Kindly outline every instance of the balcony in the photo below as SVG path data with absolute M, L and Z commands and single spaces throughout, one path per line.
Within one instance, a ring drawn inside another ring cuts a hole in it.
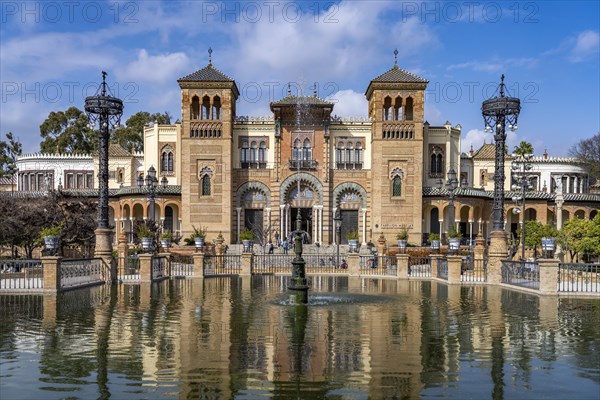
M 240 164 L 240 168 L 243 169 L 267 169 L 267 162 L 265 161 L 242 161 Z
M 363 163 L 361 162 L 337 162 L 336 165 L 336 169 L 341 170 L 362 170 L 363 168 Z
M 318 163 L 316 160 L 289 160 L 289 168 L 292 170 L 313 170 L 317 169 Z

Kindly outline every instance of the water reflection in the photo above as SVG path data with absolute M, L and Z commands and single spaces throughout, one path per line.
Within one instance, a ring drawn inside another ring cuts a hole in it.
M 444 395 L 453 398 L 596 398 L 600 389 L 600 301 L 591 299 L 582 300 L 532 296 L 495 287 L 448 285 L 434 282 L 381 280 L 340 277 L 313 277 L 311 294 L 319 300 L 312 306 L 283 306 L 288 278 L 268 276 L 167 281 L 157 284 L 108 286 L 50 296 L 0 296 L 0 398 L 224 398 L 268 396 L 279 398 L 412 398 Z

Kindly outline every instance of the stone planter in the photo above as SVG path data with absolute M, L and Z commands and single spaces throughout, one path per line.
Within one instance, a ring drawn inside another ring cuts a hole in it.
M 59 236 L 45 236 L 44 239 L 44 244 L 46 249 L 50 251 L 53 251 L 57 249 L 59 244 Z
M 407 245 L 407 240 L 397 240 L 397 244 L 399 249 L 404 250 L 406 249 Z
M 140 239 L 143 250 L 150 250 L 152 247 L 152 238 L 148 237 L 143 237 L 141 238 Z
M 250 240 L 242 240 L 243 248 L 243 252 L 252 252 L 253 242 Z
M 440 241 L 438 240 L 432 240 L 431 243 L 431 248 L 435 250 L 439 250 L 440 246 Z
M 171 239 L 161 239 L 161 247 L 165 248 L 166 249 L 171 247 Z
M 204 247 L 205 243 L 205 239 L 201 237 L 196 237 L 195 239 L 194 237 L 195 246 L 197 249 L 201 249 Z
M 460 245 L 460 238 L 450 238 L 448 239 L 449 243 L 449 250 L 453 251 L 457 251 L 459 249 Z
M 359 239 L 351 239 L 353 240 L 348 240 L 349 247 L 349 251 L 352 252 L 358 252 L 359 247 L 358 240 Z

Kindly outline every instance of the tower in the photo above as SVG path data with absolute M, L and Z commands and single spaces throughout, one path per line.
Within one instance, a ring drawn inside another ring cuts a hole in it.
M 212 50 L 209 48 L 209 61 L 207 66 L 178 80 L 181 91 L 182 121 L 181 133 L 182 179 L 182 226 L 185 237 L 192 232 L 192 224 L 196 227 L 207 227 L 209 236 L 216 236 L 219 232 L 223 233 L 226 242 L 231 242 L 230 234 L 232 225 L 232 171 L 233 126 L 235 115 L 235 107 L 239 92 L 235 81 L 214 67 L 211 58 Z
M 382 233 L 391 241 L 402 227 L 410 228 L 409 242 L 421 244 L 423 150 L 424 94 L 428 81 L 399 68 L 396 61 L 390 70 L 371 80 L 365 94 L 368 101 L 369 115 L 372 122 L 371 142 L 372 146 L 372 198 L 379 200 L 373 201 L 371 207 L 373 237 Z M 396 49 L 395 53 L 396 59 L 398 53 Z

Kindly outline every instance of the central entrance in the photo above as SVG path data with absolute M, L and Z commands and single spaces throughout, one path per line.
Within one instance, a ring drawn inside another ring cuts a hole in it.
M 290 232 L 296 230 L 296 220 L 299 212 L 302 220 L 302 224 L 301 229 L 306 232 L 304 239 L 305 244 L 314 242 L 311 234 L 313 226 L 312 215 L 312 208 L 301 208 L 293 207 L 290 209 L 291 215 L 291 221 Z
M 348 233 L 354 230 L 358 230 L 358 210 L 340 210 L 342 220 L 341 225 L 341 233 L 340 244 L 348 244 L 347 235 Z

